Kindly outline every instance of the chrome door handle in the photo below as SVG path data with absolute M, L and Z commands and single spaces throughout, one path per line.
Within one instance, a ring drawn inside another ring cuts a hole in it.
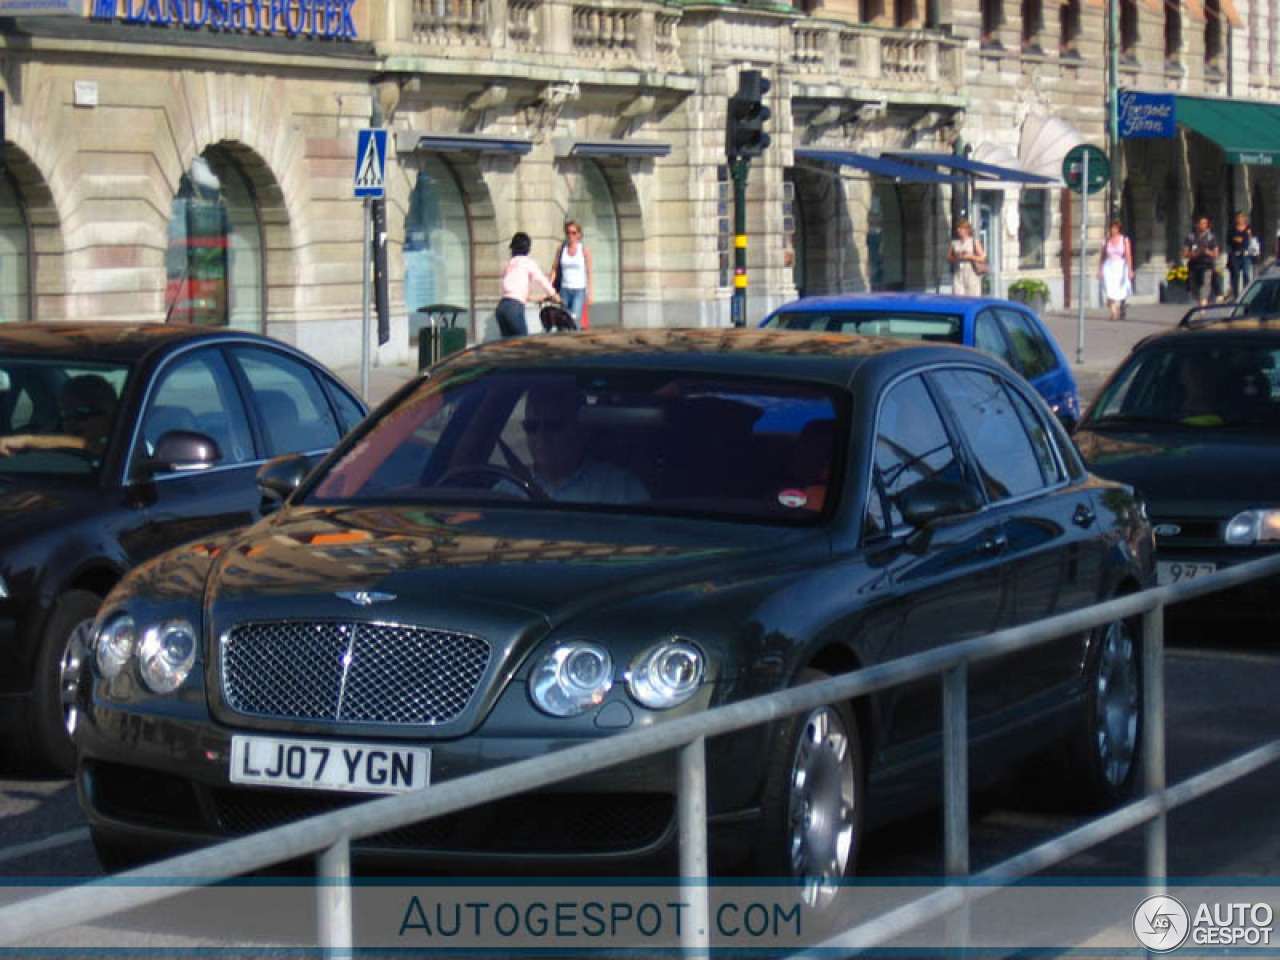
M 1087 528 L 1093 524 L 1097 516 L 1092 509 L 1084 504 L 1078 504 L 1074 512 L 1072 518 L 1074 523 L 1083 528 Z
M 1008 544 L 1008 540 L 1004 533 L 995 533 L 982 541 L 979 546 L 980 553 L 989 554 L 995 554 L 1003 550 Z

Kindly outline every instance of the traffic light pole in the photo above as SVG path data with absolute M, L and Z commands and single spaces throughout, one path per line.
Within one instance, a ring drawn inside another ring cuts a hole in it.
M 748 279 L 746 269 L 746 249 L 747 245 L 746 224 L 746 190 L 750 164 L 750 160 L 742 157 L 734 157 L 730 164 L 730 169 L 734 195 L 734 286 L 731 302 L 731 321 L 733 326 L 740 327 L 746 325 L 746 296 Z

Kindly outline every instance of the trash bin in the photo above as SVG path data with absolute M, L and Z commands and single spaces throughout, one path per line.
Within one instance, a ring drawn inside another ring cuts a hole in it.
M 422 369 L 466 348 L 467 332 L 465 324 L 458 326 L 458 320 L 469 312 L 464 308 L 446 304 L 433 304 L 420 308 L 419 312 L 426 315 L 428 324 L 419 330 L 418 351 L 418 367 Z

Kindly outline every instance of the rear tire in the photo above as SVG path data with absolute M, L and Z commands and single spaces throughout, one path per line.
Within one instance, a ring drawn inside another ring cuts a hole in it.
M 1121 803 L 1131 795 L 1138 776 L 1141 754 L 1142 675 L 1136 626 L 1133 621 L 1117 620 L 1099 627 L 1091 641 L 1084 674 L 1086 687 L 1080 727 L 1070 746 L 1069 762 L 1073 794 L 1082 808 L 1091 811 L 1103 810 Z
M 32 688 L 9 742 L 21 769 L 52 773 L 70 777 L 74 774 L 76 753 L 72 736 L 78 720 L 77 689 L 87 650 L 92 623 L 103 600 L 96 593 L 80 590 L 68 590 L 55 601 L 41 643 L 36 662 Z
M 784 722 L 768 764 L 762 807 L 762 827 L 755 851 L 759 875 L 793 879 L 801 883 L 802 899 L 808 907 L 820 910 L 830 905 L 838 895 L 841 881 L 854 872 L 863 831 L 865 770 L 858 726 L 850 705 L 843 702 L 820 706 L 790 717 Z M 827 674 L 811 669 L 803 671 L 796 681 L 801 684 L 829 678 Z

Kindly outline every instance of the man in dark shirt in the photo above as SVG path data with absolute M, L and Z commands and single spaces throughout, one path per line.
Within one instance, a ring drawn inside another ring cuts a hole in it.
M 1183 257 L 1187 264 L 1190 289 L 1201 307 L 1208 305 L 1212 298 L 1212 282 L 1215 262 L 1221 251 L 1216 237 L 1210 227 L 1209 217 L 1202 215 L 1196 219 L 1194 228 L 1185 238 L 1183 248 Z

